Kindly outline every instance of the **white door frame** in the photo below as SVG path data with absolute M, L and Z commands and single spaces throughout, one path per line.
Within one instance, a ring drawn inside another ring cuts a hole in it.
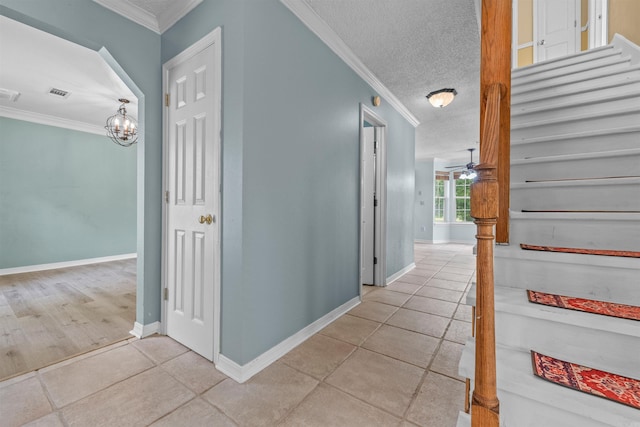
M 222 84 L 221 78 L 222 70 L 221 37 L 222 28 L 219 27 L 165 63 L 162 68 L 162 74 L 163 80 L 162 87 L 165 94 L 169 94 L 169 70 L 213 44 L 214 49 L 216 72 L 212 98 L 215 103 L 219 117 L 217 118 L 218 128 L 213 132 L 219 139 L 217 146 L 219 163 L 215 165 L 218 175 L 218 182 L 220 182 L 221 175 L 221 134 L 220 130 L 222 110 L 221 96 Z M 162 206 L 162 265 L 161 274 L 162 290 L 161 319 L 162 325 L 161 330 L 164 335 L 167 331 L 167 301 L 164 297 L 167 287 L 168 252 L 167 243 L 168 228 L 169 224 L 167 192 L 170 186 L 169 167 L 168 163 L 169 155 L 169 132 L 168 109 L 165 103 L 163 110 L 163 166 L 162 177 L 164 196 L 164 202 Z M 214 261 L 214 277 L 213 334 L 213 361 L 217 364 L 220 353 L 220 283 L 220 253 L 221 239 L 218 239 L 213 252 L 215 256 Z M 220 203 L 212 210 L 221 230 L 222 225 Z
M 367 106 L 360 104 L 360 147 L 359 168 L 360 172 L 359 237 L 359 250 L 360 254 L 359 258 L 358 275 L 360 294 L 362 296 L 362 267 L 363 263 L 362 256 L 362 250 L 364 242 L 364 235 L 362 231 L 363 214 L 362 209 L 364 195 L 364 174 L 361 166 L 364 149 L 365 140 L 363 130 L 365 121 L 374 126 L 379 134 L 379 136 L 376 159 L 376 181 L 378 208 L 376 212 L 374 225 L 375 231 L 374 252 L 377 258 L 377 263 L 374 267 L 374 284 L 377 286 L 386 286 L 386 192 L 387 174 L 386 157 L 387 147 L 386 143 L 387 127 L 386 122 L 375 113 Z

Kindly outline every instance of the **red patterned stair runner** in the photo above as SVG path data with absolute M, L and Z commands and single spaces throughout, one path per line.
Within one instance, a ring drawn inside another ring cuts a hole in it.
M 520 244 L 520 247 L 525 250 L 544 251 L 552 252 L 571 253 L 579 254 L 598 255 L 608 256 L 627 257 L 640 258 L 640 252 L 634 251 L 605 250 L 599 249 L 592 249 L 570 248 L 546 246 L 524 244 Z
M 615 303 L 559 295 L 535 291 L 527 290 L 529 302 L 550 306 L 609 316 L 640 321 L 640 307 Z
M 560 385 L 614 401 L 636 408 L 640 410 L 640 381 L 638 380 L 564 361 L 532 351 L 531 351 L 534 374 L 543 379 Z

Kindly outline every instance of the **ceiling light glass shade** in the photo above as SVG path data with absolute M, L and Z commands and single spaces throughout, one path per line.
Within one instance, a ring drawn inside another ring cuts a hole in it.
M 434 107 L 438 108 L 442 108 L 446 106 L 452 102 L 457 94 L 456 90 L 452 88 L 445 88 L 430 93 L 426 96 L 429 101 Z
M 473 179 L 477 177 L 477 173 L 473 170 L 472 170 L 466 175 L 466 179 Z
M 459 179 L 466 179 L 468 178 L 467 173 L 467 171 L 464 171 L 460 174 Z
M 107 131 L 107 135 L 112 141 L 121 146 L 128 147 L 136 143 L 138 139 L 138 129 L 137 122 L 132 117 L 128 116 L 125 105 L 130 102 L 126 99 L 118 99 L 122 103 L 120 106 L 117 113 L 107 119 L 105 128 Z

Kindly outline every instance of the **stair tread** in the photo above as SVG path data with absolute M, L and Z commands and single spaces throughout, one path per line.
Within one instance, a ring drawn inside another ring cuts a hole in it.
M 499 398 L 502 390 L 560 409 L 566 412 L 593 419 L 608 425 L 620 427 L 640 426 L 640 411 L 631 407 L 606 399 L 557 385 L 536 377 L 532 372 L 530 352 L 518 350 L 498 345 L 497 350 L 497 381 Z M 472 337 L 466 343 L 460 363 L 460 375 L 474 379 L 473 367 L 474 363 L 475 343 Z
M 518 288 L 511 288 L 500 286 L 495 286 L 495 305 L 496 311 L 515 314 L 530 318 L 534 318 L 601 331 L 614 333 L 627 336 L 631 339 L 640 339 L 640 322 L 636 320 L 625 319 L 556 307 L 547 306 L 530 302 L 527 297 L 526 290 Z M 468 293 L 467 305 L 475 305 L 476 284 L 473 284 Z
M 495 257 L 500 258 L 510 258 L 514 259 L 567 264 L 588 265 L 597 267 L 601 267 L 633 269 L 640 269 L 640 260 L 635 258 L 619 257 L 589 256 L 578 254 L 548 252 L 532 251 L 525 251 L 520 249 L 518 245 L 499 245 L 494 248 Z
M 579 58 L 586 59 L 590 57 L 599 57 L 619 54 L 623 51 L 610 44 L 579 52 L 569 57 L 559 57 L 516 68 L 517 69 L 512 70 L 512 76 L 520 77 L 522 75 L 530 75 L 532 70 L 536 70 L 548 68 L 549 65 L 562 63 L 571 58 Z
M 565 134 L 553 135 L 538 137 L 529 137 L 518 140 L 511 139 L 511 145 L 516 145 L 531 144 L 543 142 L 561 141 L 561 140 L 585 138 L 597 136 L 610 136 L 616 134 L 635 133 L 640 131 L 640 126 L 628 126 L 612 129 L 606 129 L 592 130 L 580 132 L 574 132 Z
M 517 220 L 579 220 L 608 221 L 612 220 L 619 221 L 640 221 L 640 212 L 528 212 L 510 211 L 510 218 Z
M 640 76 L 636 79 L 626 79 L 614 80 L 608 83 L 600 85 L 597 88 L 589 87 L 565 88 L 565 91 L 555 91 L 548 93 L 537 91 L 534 92 L 528 96 L 525 96 L 521 94 L 516 94 L 512 96 L 511 102 L 512 110 L 514 106 L 547 100 L 548 101 L 555 98 L 561 98 L 569 96 L 579 96 L 585 94 L 596 92 L 605 92 L 627 86 L 637 85 L 640 81 Z
M 640 184 L 640 177 L 635 176 L 633 177 L 624 176 L 624 177 L 593 178 L 581 179 L 553 180 L 543 181 L 532 181 L 511 183 L 511 190 L 516 189 L 521 189 L 540 188 L 544 187 L 548 188 L 557 187 L 569 187 L 592 186 L 625 185 L 629 185 Z
M 627 108 L 612 110 L 604 112 L 597 110 L 597 111 L 565 117 L 550 119 L 540 120 L 513 125 L 511 127 L 512 130 L 525 129 L 533 127 L 547 126 L 557 124 L 561 124 L 592 119 L 600 119 L 608 117 L 616 117 L 624 115 L 628 115 L 640 112 L 640 105 L 635 108 Z
M 578 160 L 599 159 L 606 158 L 631 156 L 640 154 L 640 148 L 633 148 L 629 149 L 595 152 L 572 154 L 567 154 L 548 156 L 531 157 L 519 159 L 511 159 L 511 166 L 537 163 L 550 162 L 573 161 Z
M 511 117 L 525 117 L 530 114 L 573 108 L 576 108 L 581 106 L 602 104 L 602 103 L 632 99 L 640 96 L 640 91 L 634 90 L 625 93 L 598 97 L 594 97 L 583 99 L 574 99 L 563 102 L 555 102 L 551 105 L 546 105 L 526 108 L 526 107 L 513 108 L 514 106 L 512 103 Z

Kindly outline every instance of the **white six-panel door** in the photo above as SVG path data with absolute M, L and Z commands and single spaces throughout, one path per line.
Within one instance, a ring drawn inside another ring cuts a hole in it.
M 166 334 L 210 360 L 218 353 L 214 349 L 219 301 L 219 248 L 220 224 L 219 220 L 220 120 L 220 41 L 219 32 L 216 40 L 199 50 L 191 48 L 167 63 L 165 76 L 169 96 L 166 117 L 166 152 L 167 157 L 165 182 L 167 186 L 166 233 L 166 305 L 165 310 Z
M 580 0 L 536 0 L 534 14 L 534 23 L 536 33 L 534 43 L 534 62 L 542 61 L 565 56 L 572 54 L 580 50 Z

